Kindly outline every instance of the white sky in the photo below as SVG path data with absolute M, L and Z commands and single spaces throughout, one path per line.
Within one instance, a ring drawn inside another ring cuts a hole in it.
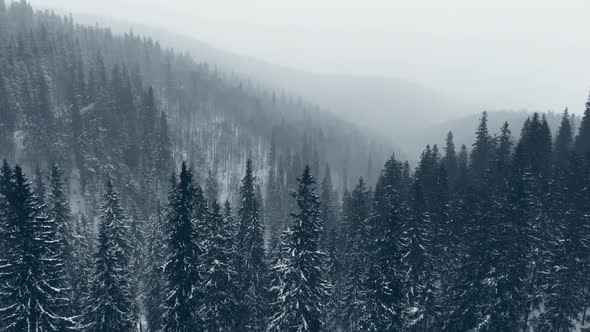
M 114 0 L 29 0 L 32 4 L 58 8 L 139 22 L 191 36 L 222 49 L 252 56 L 274 63 L 314 72 L 390 76 L 417 82 L 445 95 L 489 108 L 522 108 L 560 111 L 567 105 L 571 111 L 581 112 L 590 86 L 590 0 L 367 0 L 359 1 L 337 0 Z

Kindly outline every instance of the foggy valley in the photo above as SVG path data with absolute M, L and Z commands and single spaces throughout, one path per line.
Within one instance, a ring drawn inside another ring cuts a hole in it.
M 590 71 L 590 43 L 585 42 L 590 4 L 575 0 L 558 3 L 528 0 L 488 3 L 459 0 L 437 2 L 302 0 L 296 3 L 256 0 L 251 2 L 164 0 L 0 0 L 0 321 L 0 331 L 167 332 L 220 331 L 567 332 L 590 331 Z

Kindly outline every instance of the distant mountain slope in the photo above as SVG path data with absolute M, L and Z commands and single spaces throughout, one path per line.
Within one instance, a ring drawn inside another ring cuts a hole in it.
M 445 97 L 428 88 L 405 80 L 389 77 L 359 76 L 312 73 L 266 62 L 258 59 L 221 50 L 198 40 L 146 26 L 88 15 L 76 15 L 84 22 L 91 25 L 97 22 L 121 33 L 132 31 L 160 40 L 163 46 L 190 52 L 197 62 L 205 62 L 217 66 L 225 71 L 231 71 L 264 87 L 279 88 L 288 95 L 299 96 L 328 110 L 346 120 L 369 128 L 388 138 L 399 138 L 419 128 L 425 128 L 449 119 L 479 112 L 478 107 Z
M 367 174 L 368 159 L 376 169 L 391 152 L 391 146 L 381 138 L 320 109 L 311 102 L 282 93 L 232 74 L 229 69 L 195 61 L 193 57 L 164 47 L 152 37 L 144 37 L 135 33 L 118 34 L 109 28 L 77 24 L 72 17 L 58 15 L 51 12 L 37 12 L 24 1 L 0 8 L 0 85 L 7 93 L 0 92 L 0 157 L 25 163 L 26 167 L 45 166 L 51 159 L 60 161 L 68 172 L 78 173 L 88 184 L 98 186 L 115 173 L 131 194 L 145 184 L 144 175 L 153 171 L 151 128 L 160 127 L 162 136 L 169 132 L 175 165 L 185 159 L 196 168 L 196 173 L 204 176 L 209 169 L 219 178 L 224 196 L 236 196 L 246 158 L 252 158 L 262 185 L 271 169 L 291 185 L 305 164 L 310 164 L 315 174 L 321 176 L 325 165 L 331 164 L 334 178 L 339 185 L 348 180 L 347 174 Z M 154 119 L 162 114 L 167 118 L 165 125 L 156 124 Z

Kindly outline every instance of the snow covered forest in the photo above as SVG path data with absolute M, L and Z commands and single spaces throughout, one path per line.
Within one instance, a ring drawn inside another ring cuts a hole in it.
M 401 159 L 383 139 L 307 102 L 196 61 L 199 56 L 161 47 L 158 41 L 131 33 L 116 36 L 106 27 L 77 25 L 72 17 L 37 11 L 24 1 L 7 4 L 0 0 L 0 162 L 0 298 L 0 331 L 176 332 L 209 331 L 274 331 L 557 332 L 590 330 L 590 98 L 577 122 L 565 109 L 557 130 L 551 131 L 546 115 L 534 112 L 524 123 L 506 123 L 500 128 L 488 128 L 488 113 L 482 112 L 479 124 L 473 123 L 476 139 L 471 146 L 456 146 L 450 131 L 443 146 L 427 145 L 415 166 Z M 511 125 L 521 130 L 518 138 L 511 134 Z

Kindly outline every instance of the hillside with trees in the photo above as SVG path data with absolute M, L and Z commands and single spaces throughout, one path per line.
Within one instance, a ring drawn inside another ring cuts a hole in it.
M 566 109 L 554 131 L 546 114 L 533 113 L 522 123 L 506 123 L 491 129 L 487 112 L 481 114 L 471 146 L 455 143 L 453 132 L 446 133 L 444 145 L 426 145 L 415 167 L 360 131 L 307 104 L 253 88 L 174 51 L 160 49 L 156 41 L 132 35 L 114 36 L 107 29 L 75 25 L 72 18 L 34 11 L 27 3 L 0 4 L 0 158 L 4 159 L 0 168 L 0 331 L 169 332 L 218 331 L 401 331 L 423 332 L 578 331 L 589 328 L 590 278 L 590 97 L 577 125 Z

